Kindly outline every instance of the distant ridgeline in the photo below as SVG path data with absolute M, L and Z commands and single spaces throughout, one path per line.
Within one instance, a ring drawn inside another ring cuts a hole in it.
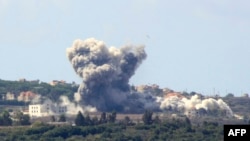
M 204 108 L 199 108 L 199 106 L 209 105 L 214 104 L 216 105 L 221 104 L 225 107 L 232 110 L 235 117 L 242 119 L 250 119 L 250 114 L 249 116 L 250 108 L 250 99 L 247 93 L 241 96 L 237 96 L 237 97 L 230 93 L 223 97 L 217 95 L 208 97 L 201 94 L 194 92 L 186 93 L 188 92 L 176 92 L 170 89 L 166 88 L 160 88 L 155 84 L 151 86 L 146 85 L 138 86 L 131 86 L 130 90 L 134 93 L 139 93 L 139 96 L 144 95 L 149 97 L 149 99 L 160 103 L 160 108 L 166 113 L 173 111 L 173 113 L 184 110 L 185 113 L 185 108 L 189 108 L 187 115 L 192 115 L 198 113 L 204 113 Z M 69 98 L 70 102 L 74 100 L 74 94 L 78 91 L 79 85 L 73 82 L 71 83 L 67 83 L 62 80 L 54 80 L 49 83 L 36 80 L 29 81 L 25 79 L 15 80 L 17 81 L 1 80 L 0 78 L 0 105 L 21 106 L 28 106 L 29 104 L 33 104 L 38 100 L 42 100 L 49 99 L 53 102 L 59 102 L 61 96 L 65 96 Z M 210 113 L 208 108 L 205 113 L 212 115 L 216 115 L 213 109 Z M 137 97 L 133 97 L 134 95 L 129 96 L 132 100 L 136 100 Z M 225 111 L 220 112 L 217 110 L 219 114 L 225 112 Z M 148 101 L 144 101 L 144 103 L 148 103 Z M 199 110 L 195 110 L 196 107 Z M 197 105 L 197 100 L 199 102 Z M 151 98 L 155 97 L 156 99 Z M 134 108 L 136 109 L 136 105 Z
M 35 80 L 29 81 L 25 79 L 21 79 L 16 81 L 1 80 L 0 78 L 0 105 L 24 105 L 24 103 L 29 103 L 34 99 L 39 96 L 39 97 L 43 97 L 51 99 L 52 101 L 56 101 L 58 100 L 60 96 L 64 95 L 68 97 L 69 99 L 73 99 L 73 95 L 77 90 L 79 86 L 73 82 L 71 83 L 66 83 L 65 81 L 61 81 L 53 80 L 53 81 L 49 83 L 43 82 L 38 81 L 40 80 Z

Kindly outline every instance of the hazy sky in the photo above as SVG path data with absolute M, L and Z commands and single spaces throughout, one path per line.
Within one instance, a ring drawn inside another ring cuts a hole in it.
M 73 81 L 80 83 L 81 79 L 77 76 L 66 57 L 66 48 L 70 47 L 75 39 L 85 39 L 91 37 L 104 41 L 107 46 L 114 46 L 118 47 L 128 44 L 144 44 L 148 57 L 137 70 L 130 83 L 135 85 L 146 84 L 157 84 L 162 88 L 167 87 L 176 91 L 181 91 L 185 90 L 189 92 L 194 91 L 209 95 L 215 92 L 224 95 L 230 92 L 236 95 L 241 95 L 241 93 L 250 93 L 250 7 L 249 9 L 250 1 L 246 0 L 177 0 L 128 0 L 124 1 L 110 0 L 101 1 L 93 0 L 89 1 L 83 0 L 24 0 L 20 1 L 12 0 L 0 0 L 0 79 L 9 80 L 17 80 L 20 78 L 25 78 L 29 80 L 39 79 L 44 82 L 49 82 L 53 80 L 65 80 L 69 82 Z

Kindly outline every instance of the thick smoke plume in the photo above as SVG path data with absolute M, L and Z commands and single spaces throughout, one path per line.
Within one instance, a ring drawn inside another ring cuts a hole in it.
M 175 96 L 167 97 L 163 97 L 160 95 L 155 95 L 153 90 L 148 92 L 140 92 L 136 90 L 131 90 L 131 86 L 129 84 L 129 79 L 134 75 L 135 71 L 142 62 L 147 56 L 144 49 L 144 46 L 134 46 L 130 45 L 119 48 L 111 47 L 107 47 L 103 41 L 100 41 L 93 38 L 90 38 L 85 40 L 78 40 L 74 41 L 72 46 L 67 49 L 67 56 L 75 71 L 82 79 L 82 83 L 74 97 L 76 103 L 81 105 L 90 111 L 95 111 L 96 109 L 100 111 L 111 111 L 115 110 L 121 112 L 144 112 L 145 109 L 150 109 L 156 111 L 172 110 L 182 112 L 186 114 L 190 111 L 213 111 L 215 108 L 226 112 L 228 116 L 233 116 L 233 112 L 227 104 L 220 99 L 216 100 L 211 98 L 207 99 L 202 99 L 197 95 L 187 98 L 180 94 Z M 63 101 L 67 103 L 65 97 Z M 72 106 L 73 108 L 75 106 L 71 104 L 67 104 Z M 150 88 L 149 86 L 144 88 Z
M 169 109 L 181 112 L 183 112 L 188 115 L 188 111 L 190 111 L 194 110 L 198 111 L 202 109 L 206 111 L 221 110 L 223 111 L 224 110 L 229 117 L 233 117 L 234 116 L 232 111 L 230 107 L 221 99 L 216 100 L 216 99 L 211 98 L 205 99 L 201 99 L 198 95 L 194 95 L 189 99 L 185 97 L 171 96 L 172 97 L 163 98 L 159 98 L 158 100 L 161 104 L 160 103 L 160 108 L 163 110 L 169 110 Z
M 130 91 L 129 80 L 134 74 L 137 68 L 146 57 L 146 54 L 144 50 L 144 46 L 136 46 L 130 45 L 119 48 L 111 47 L 107 47 L 103 41 L 100 41 L 93 38 L 90 38 L 85 40 L 76 40 L 71 47 L 67 49 L 67 56 L 75 71 L 79 76 L 83 79 L 78 91 L 79 95 L 77 95 L 78 101 L 85 105 L 90 105 L 96 107 L 98 110 L 105 111 L 115 110 L 120 111 L 124 110 L 124 104 L 126 104 L 126 100 L 128 99 L 128 95 Z

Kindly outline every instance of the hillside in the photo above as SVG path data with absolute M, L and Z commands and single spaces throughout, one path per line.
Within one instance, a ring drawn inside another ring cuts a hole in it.
M 235 114 L 241 115 L 245 118 L 250 119 L 250 98 L 248 97 L 223 97 L 223 99 L 230 107 Z
M 14 95 L 15 99 L 19 96 L 21 92 L 25 92 L 30 91 L 34 93 L 50 99 L 53 101 L 57 101 L 60 96 L 63 95 L 67 96 L 69 99 L 73 99 L 73 96 L 76 91 L 77 91 L 78 87 L 79 86 L 74 83 L 65 83 L 52 85 L 52 84 L 44 82 L 40 82 L 39 80 L 34 81 L 30 81 L 24 80 L 15 81 L 1 80 L 0 78 L 0 99 L 3 101 L 5 101 L 6 95 L 8 93 L 10 93 Z
M 41 82 L 38 80 L 33 81 L 21 80 L 15 81 L 1 80 L 0 78 L 0 105 L 7 105 L 11 106 L 18 105 L 24 106 L 24 105 L 30 103 L 28 102 L 22 101 L 18 101 L 17 98 L 20 94 L 20 93 L 29 91 L 42 96 L 43 98 L 47 98 L 52 100 L 53 101 L 58 101 L 59 97 L 63 95 L 67 96 L 70 100 L 72 100 L 75 92 L 77 92 L 79 85 L 78 85 L 74 83 L 68 83 L 54 80 L 52 85 L 51 83 Z M 219 98 L 223 99 L 224 102 L 227 103 L 234 113 L 235 114 L 239 115 L 246 119 L 249 119 L 250 115 L 250 99 L 247 95 L 239 97 L 233 96 L 233 94 L 228 94 L 227 96 L 221 97 L 214 97 L 215 99 L 219 99 Z M 144 86 L 133 86 L 132 85 L 131 90 L 147 94 L 164 97 L 164 93 L 168 93 L 167 97 L 170 95 L 174 95 L 178 94 L 179 97 L 185 97 L 190 98 L 197 93 L 193 92 L 189 93 L 186 92 L 180 93 L 172 93 L 175 91 L 166 88 L 162 89 L 155 85 L 155 84 L 151 86 L 142 85 Z M 14 100 L 7 100 L 6 97 L 7 93 L 9 93 L 13 94 L 16 99 Z M 205 99 L 206 96 L 199 94 L 202 99 Z

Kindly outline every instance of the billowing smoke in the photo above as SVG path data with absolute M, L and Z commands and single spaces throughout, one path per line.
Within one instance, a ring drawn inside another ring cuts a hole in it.
M 76 93 L 75 99 L 74 101 L 70 101 L 67 96 L 63 96 L 63 95 L 59 97 L 59 101 L 53 102 L 52 100 L 45 97 L 40 96 L 42 95 L 37 95 L 31 102 L 31 107 L 34 106 L 40 106 L 40 111 L 35 114 L 34 115 L 32 112 L 31 117 L 39 117 L 57 115 L 63 114 L 68 115 L 76 115 L 79 111 L 85 114 L 86 113 L 96 112 L 97 111 L 96 108 L 89 105 L 87 105 L 83 107 L 77 103 L 77 101 L 79 98 Z M 30 110 L 32 111 L 33 109 L 31 108 Z
M 111 47 L 107 47 L 103 41 L 100 41 L 93 38 L 91 38 L 84 40 L 75 40 L 70 48 L 67 49 L 67 56 L 75 71 L 82 79 L 82 83 L 78 90 L 79 95 L 74 96 L 84 105 L 90 105 L 95 107 L 99 110 L 104 111 L 108 111 L 113 110 L 120 111 L 124 110 L 125 105 L 129 103 L 127 101 L 130 91 L 129 80 L 134 74 L 137 68 L 146 57 L 146 54 L 144 50 L 144 46 L 136 46 L 130 45 L 124 46 L 120 48 Z
M 110 111 L 115 110 L 121 112 L 142 112 L 146 109 L 150 109 L 155 111 L 159 111 L 169 109 L 186 113 L 193 110 L 199 111 L 212 111 L 218 109 L 225 111 L 228 116 L 233 116 L 233 112 L 227 104 L 220 99 L 216 100 L 211 98 L 207 99 L 202 99 L 197 95 L 193 96 L 189 99 L 180 94 L 180 95 L 168 97 L 161 97 L 160 90 L 157 95 L 152 91 L 139 93 L 139 91 L 135 90 L 131 91 L 131 87 L 129 84 L 129 79 L 134 75 L 135 71 L 142 62 L 147 56 L 144 49 L 144 46 L 136 46 L 130 45 L 119 48 L 111 47 L 106 46 L 103 41 L 100 41 L 93 38 L 91 38 L 84 40 L 78 40 L 74 41 L 72 46 L 67 49 L 67 56 L 75 71 L 82 79 L 82 82 L 77 93 L 74 94 L 75 102 L 89 109 L 96 109 L 100 111 Z M 155 90 L 155 85 L 151 88 Z M 150 88 L 149 86 L 144 88 Z
M 169 109 L 181 112 L 183 112 L 188 115 L 188 111 L 194 110 L 198 111 L 202 109 L 206 111 L 207 111 L 219 110 L 227 112 L 225 114 L 230 117 L 233 117 L 233 113 L 229 106 L 221 99 L 215 100 L 217 99 L 210 98 L 206 99 L 202 99 L 197 95 L 195 95 L 190 98 L 190 99 L 183 97 L 173 96 L 165 98 L 159 98 L 158 100 L 161 104 L 160 103 L 160 108 L 164 110 L 169 110 Z
M 67 108 L 66 113 L 68 115 L 76 115 L 79 111 L 83 113 L 96 112 L 96 108 L 91 106 L 85 106 L 83 107 L 77 103 L 72 102 L 67 98 L 69 97 L 64 96 L 60 96 L 60 101 L 59 106 L 64 107 L 66 107 Z

